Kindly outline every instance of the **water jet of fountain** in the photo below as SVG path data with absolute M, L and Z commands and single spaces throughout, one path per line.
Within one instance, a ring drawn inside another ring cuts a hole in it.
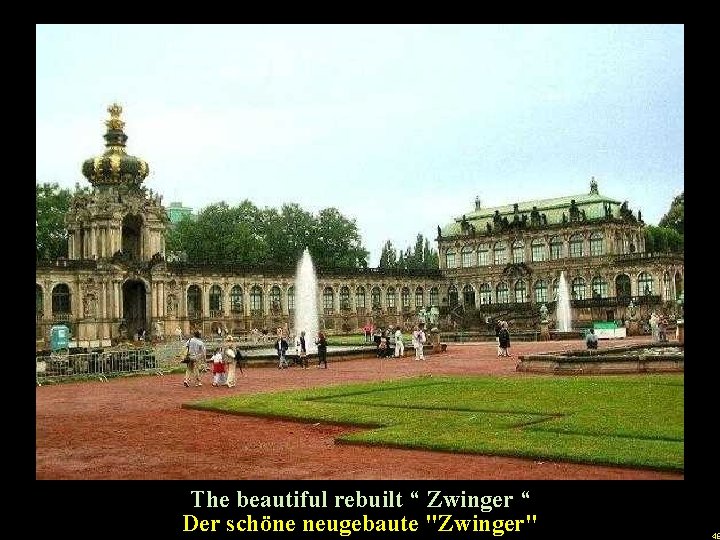
M 556 305 L 556 329 L 561 332 L 566 332 L 571 331 L 571 313 L 570 298 L 567 281 L 563 270 L 559 276 Z
M 300 332 L 305 330 L 305 336 L 307 352 L 317 353 L 315 342 L 319 327 L 317 305 L 317 280 L 314 266 L 308 248 L 305 249 L 296 269 L 295 282 L 295 306 L 294 325 L 295 339 L 299 339 Z

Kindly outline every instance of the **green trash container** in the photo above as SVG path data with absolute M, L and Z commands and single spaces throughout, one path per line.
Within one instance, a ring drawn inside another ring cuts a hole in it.
M 67 349 L 69 346 L 70 331 L 68 327 L 64 325 L 53 325 L 51 328 L 50 343 L 52 351 L 57 351 L 63 349 Z

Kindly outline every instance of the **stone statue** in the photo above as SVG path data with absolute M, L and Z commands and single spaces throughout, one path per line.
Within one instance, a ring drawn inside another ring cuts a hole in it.
M 548 309 L 545 303 L 543 303 L 540 308 L 540 322 L 544 323 L 548 322 Z
M 418 319 L 420 323 L 426 323 L 427 321 L 427 315 L 425 307 L 421 307 L 418 313 Z
M 436 306 L 432 306 L 430 309 L 429 319 L 429 323 L 430 323 L 432 327 L 437 325 L 439 321 L 439 308 Z
M 628 306 L 629 318 L 632 320 L 634 320 L 636 316 L 636 308 L 633 301 L 631 300 Z

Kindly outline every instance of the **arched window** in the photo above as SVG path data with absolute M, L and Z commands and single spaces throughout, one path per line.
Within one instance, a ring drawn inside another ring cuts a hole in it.
M 71 315 L 71 297 L 69 288 L 67 284 L 62 283 L 55 286 L 52 291 L 52 316 L 61 315 Z
M 569 248 L 570 252 L 569 256 L 572 258 L 577 257 L 583 257 L 583 237 L 579 234 L 575 234 L 570 237 L 569 244 Z
M 466 267 L 471 267 L 473 264 L 473 252 L 472 248 L 468 247 L 464 247 L 461 251 L 461 266 L 465 268 Z
M 518 241 L 513 242 L 512 247 L 512 251 L 513 263 L 525 263 L 525 253 L 524 249 L 525 247 L 523 241 L 518 240 Z
M 289 312 L 294 311 L 295 307 L 295 297 L 294 286 L 289 286 L 287 292 L 287 304 Z
M 201 291 L 198 285 L 191 285 L 187 291 L 187 308 L 188 316 L 192 318 L 196 318 L 202 315 L 202 302 Z
M 350 305 L 350 292 L 348 287 L 344 286 L 340 288 L 340 310 L 350 310 L 351 306 Z
M 592 291 L 591 293 L 593 298 L 608 298 L 608 283 L 602 276 L 597 276 L 592 279 L 591 286 Z
M 546 257 L 546 253 L 545 244 L 544 240 L 540 239 L 534 239 L 531 244 L 531 252 L 532 262 L 540 262 L 545 261 Z
M 243 312 L 243 295 L 242 286 L 236 285 L 232 287 L 230 294 L 230 303 L 231 313 L 235 314 L 239 314 Z
M 410 293 L 409 288 L 405 287 L 404 286 L 401 290 L 401 306 L 403 310 L 409 310 L 410 306 Z
M 365 308 L 366 306 L 366 293 L 364 287 L 358 287 L 356 290 L 356 304 L 357 308 Z
M 222 290 L 219 285 L 214 285 L 210 288 L 209 295 L 209 308 L 211 317 L 216 317 L 222 315 L 223 306 L 222 297 Z
M 663 275 L 663 301 L 669 301 L 673 300 L 671 293 L 671 282 L 669 272 L 665 271 Z
M 526 283 L 522 280 L 518 280 L 515 284 L 514 288 L 515 298 L 515 302 L 519 303 L 523 303 L 527 302 L 527 298 Z
M 417 287 L 415 293 L 415 304 L 416 308 L 418 308 L 424 306 L 424 289 L 421 287 Z
M 617 276 L 615 280 L 616 296 L 618 298 L 629 298 L 631 295 L 631 285 L 629 276 L 625 274 L 622 274 Z
M 258 313 L 263 311 L 263 290 L 258 286 L 256 285 L 251 288 L 250 295 L 250 308 L 252 312 Z
M 439 291 L 437 287 L 434 287 L 430 289 L 429 296 L 429 304 L 431 307 L 434 306 L 439 306 Z
M 679 299 L 681 294 L 683 294 L 683 283 L 684 285 L 683 277 L 681 273 L 682 272 L 676 272 L 675 277 L 674 275 L 675 287 L 675 295 L 676 299 Z
M 590 256 L 600 256 L 604 254 L 604 249 L 603 236 L 600 232 L 595 232 L 590 235 L 589 243 L 590 245 Z
M 448 295 L 449 307 L 452 308 L 458 305 L 459 301 L 457 288 L 453 285 L 451 285 L 448 289 Z
M 396 306 L 396 293 L 394 287 L 388 287 L 386 293 L 386 298 L 387 304 L 386 304 L 388 308 L 395 308 Z
M 371 298 L 372 308 L 375 309 L 380 309 L 381 307 L 381 292 L 379 287 L 373 287 L 371 291 Z
M 41 317 L 43 314 L 43 293 L 42 289 L 40 285 L 36 284 L 36 317 Z
M 477 256 L 478 254 L 478 266 L 486 266 L 490 264 L 489 251 L 488 244 L 483 243 L 478 246 Z
M 645 272 L 641 272 L 638 277 L 638 295 L 650 295 L 654 294 L 654 282 L 653 278 L 649 273 Z
M 270 305 L 271 310 L 275 313 L 280 313 L 282 308 L 281 303 L 281 289 L 277 286 L 273 286 L 270 291 L 269 295 Z
M 534 286 L 534 291 L 535 299 L 536 303 L 543 303 L 547 302 L 547 284 L 545 280 L 538 280 Z
M 503 265 L 507 263 L 506 247 L 505 242 L 500 241 L 495 244 L 494 249 L 494 265 Z
M 455 268 L 456 263 L 455 260 L 455 251 L 453 250 L 448 250 L 446 253 L 446 268 Z
M 497 303 L 509 303 L 509 293 L 508 284 L 505 282 L 500 282 L 496 288 L 496 299 Z
M 480 304 L 483 305 L 492 303 L 492 291 L 491 287 L 489 283 L 483 283 L 480 287 Z
M 571 292 L 571 296 L 573 300 L 584 300 L 586 297 L 586 281 L 582 278 L 575 278 L 572 282 Z
M 473 308 L 475 307 L 475 292 L 472 286 L 467 283 L 463 288 L 463 302 L 465 306 L 469 306 Z
M 332 287 L 325 287 L 323 291 L 323 307 L 326 313 L 333 311 L 334 305 L 334 293 Z
M 550 239 L 550 260 L 556 260 L 564 257 L 563 250 L 563 241 L 559 236 L 555 236 Z

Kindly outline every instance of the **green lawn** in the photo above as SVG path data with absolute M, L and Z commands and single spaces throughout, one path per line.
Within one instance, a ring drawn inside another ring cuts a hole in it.
M 339 442 L 346 442 L 443 451 L 489 454 L 587 463 L 631 466 L 684 471 L 684 375 L 664 375 L 573 377 L 426 377 L 387 382 L 348 385 L 206 400 L 192 404 L 193 408 L 218 410 L 231 413 L 363 426 L 368 428 L 339 438 Z

